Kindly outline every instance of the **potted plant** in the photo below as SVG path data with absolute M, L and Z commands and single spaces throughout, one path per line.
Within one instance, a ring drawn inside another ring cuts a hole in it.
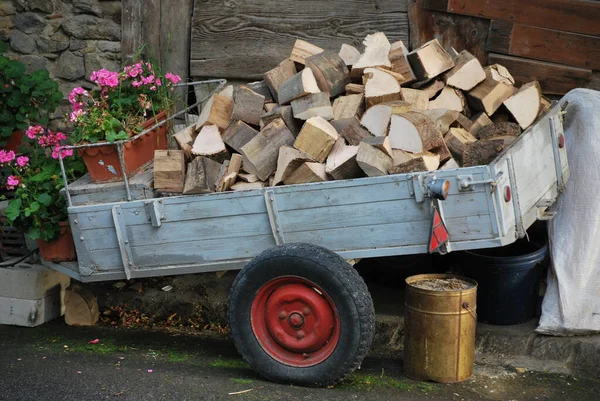
M 6 44 L 0 41 L 0 148 L 17 151 L 22 142 L 23 132 L 28 126 L 30 122 L 44 125 L 48 123 L 50 113 L 54 112 L 63 97 L 56 82 L 51 79 L 47 70 L 39 70 L 32 73 L 26 73 L 25 65 L 19 61 L 11 60 L 2 54 L 6 49 Z
M 123 173 L 120 166 L 116 145 L 110 142 L 128 139 L 166 119 L 174 103 L 174 85 L 181 80 L 179 76 L 169 73 L 162 75 L 152 63 L 142 61 L 126 66 L 122 72 L 114 72 L 103 69 L 92 73 L 90 80 L 97 84 L 97 88 L 91 91 L 79 87 L 70 92 L 69 100 L 73 109 L 68 119 L 75 124 L 71 137 L 71 143 L 79 145 L 84 144 L 107 143 L 103 146 L 81 148 L 80 153 L 93 181 L 102 182 L 122 180 Z M 127 175 L 132 175 L 153 159 L 155 149 L 167 149 L 167 123 L 124 145 L 124 163 Z
M 6 210 L 6 217 L 11 224 L 19 229 L 31 239 L 37 240 L 42 257 L 50 261 L 66 261 L 75 259 L 75 252 L 67 216 L 66 202 L 60 191 L 64 186 L 58 156 L 61 151 L 68 179 L 75 179 L 86 170 L 79 157 L 71 157 L 74 151 L 60 149 L 61 143 L 67 138 L 64 133 L 47 130 L 37 124 L 28 128 L 25 137 L 28 147 L 28 154 L 19 156 L 12 150 L 0 150 L 0 168 L 4 171 L 2 184 L 6 189 L 15 191 L 14 198 L 10 201 Z

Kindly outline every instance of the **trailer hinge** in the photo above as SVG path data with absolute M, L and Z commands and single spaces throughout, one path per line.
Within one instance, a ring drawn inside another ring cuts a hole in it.
M 472 175 L 460 175 L 456 176 L 456 180 L 458 185 L 458 190 L 461 192 L 465 192 L 474 191 L 474 186 L 484 184 L 482 185 L 489 184 L 490 186 L 491 192 L 493 192 L 497 186 L 499 181 L 503 174 L 500 170 L 494 179 L 478 180 L 479 181 L 474 180 Z
M 160 227 L 162 224 L 162 222 L 165 218 L 164 204 L 159 200 L 153 200 L 153 201 L 146 203 L 145 206 L 146 211 L 150 219 L 150 221 L 153 227 Z
M 271 227 L 274 239 L 277 246 L 284 244 L 285 240 L 282 227 L 280 222 L 279 213 L 276 201 L 274 192 L 271 190 L 266 190 L 264 193 L 265 203 L 269 220 Z

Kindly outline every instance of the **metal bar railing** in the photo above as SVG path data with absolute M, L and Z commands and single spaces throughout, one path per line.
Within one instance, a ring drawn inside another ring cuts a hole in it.
M 218 86 L 208 94 L 193 104 L 185 108 L 139 133 L 139 134 L 125 140 L 121 140 L 110 142 L 104 142 L 75 145 L 65 145 L 60 147 L 60 150 L 90 148 L 111 145 L 116 145 L 119 158 L 119 164 L 123 175 L 123 179 L 127 197 L 127 202 L 132 200 L 127 172 L 125 166 L 123 149 L 126 143 L 134 141 L 140 137 L 175 119 L 203 103 L 215 93 L 222 89 L 228 81 L 225 79 L 211 79 L 213 80 L 197 81 L 174 85 L 174 87 L 193 86 L 201 85 L 218 84 Z M 73 206 L 68 187 L 68 182 L 62 154 L 59 150 L 58 154 L 62 177 L 64 185 L 67 202 L 69 207 Z

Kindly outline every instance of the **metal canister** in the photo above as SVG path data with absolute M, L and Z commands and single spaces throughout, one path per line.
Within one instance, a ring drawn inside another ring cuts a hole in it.
M 407 286 L 404 343 L 404 372 L 409 378 L 444 383 L 459 382 L 472 377 L 475 353 L 476 309 L 476 299 L 477 283 L 470 279 L 448 274 L 424 274 L 410 277 L 406 279 Z M 468 289 L 440 291 L 418 288 L 413 285 L 421 281 L 435 279 L 452 279 L 459 279 L 471 285 Z

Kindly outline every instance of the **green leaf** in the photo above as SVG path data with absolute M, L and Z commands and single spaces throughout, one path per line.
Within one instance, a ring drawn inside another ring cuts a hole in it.
M 19 198 L 17 198 L 10 201 L 6 210 L 5 214 L 7 218 L 11 221 L 15 221 L 19 216 L 21 211 L 22 200 Z
M 32 213 L 33 213 L 37 212 L 40 208 L 40 204 L 38 202 L 34 202 L 30 204 L 29 208 Z
M 53 198 L 49 195 L 45 193 L 43 193 L 38 196 L 37 200 L 41 205 L 48 206 L 52 204 L 53 200 Z
M 37 227 L 30 227 L 27 231 L 26 233 L 29 238 L 32 239 L 40 239 L 41 233 L 39 228 Z

